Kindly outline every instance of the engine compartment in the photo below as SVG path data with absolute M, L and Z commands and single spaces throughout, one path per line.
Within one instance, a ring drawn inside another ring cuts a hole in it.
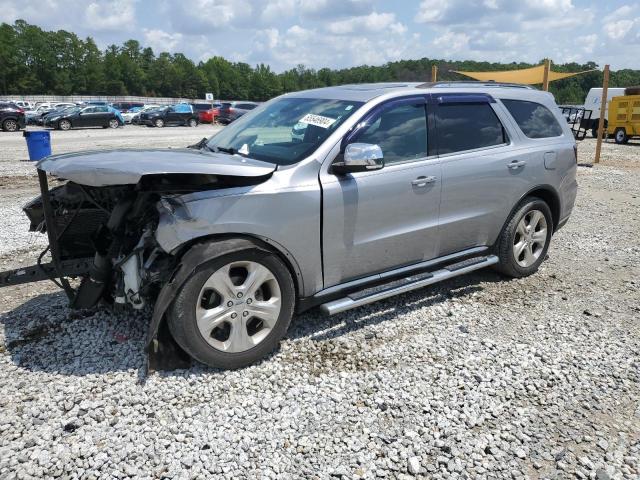
M 250 185 L 264 181 L 266 177 L 248 177 L 193 174 L 156 174 L 143 176 L 137 184 L 100 186 L 89 186 L 69 181 L 46 192 L 51 215 L 47 221 L 45 203 L 42 195 L 29 202 L 23 209 L 30 222 L 29 230 L 46 234 L 49 222 L 53 222 L 54 241 L 49 231 L 50 244 L 40 257 L 48 250 L 55 251 L 58 262 L 66 262 L 93 257 L 89 271 L 84 275 L 70 302 L 73 308 L 89 308 L 102 301 L 112 305 L 126 305 L 139 309 L 154 302 L 159 292 L 176 267 L 178 256 L 164 251 L 157 243 L 154 236 L 158 223 L 159 209 L 180 201 L 180 195 L 199 191 Z M 55 240 L 55 249 L 50 248 Z

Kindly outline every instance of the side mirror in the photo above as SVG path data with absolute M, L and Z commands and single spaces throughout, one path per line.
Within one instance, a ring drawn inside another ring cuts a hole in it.
M 337 174 L 343 174 L 355 172 L 369 171 L 382 169 L 384 165 L 383 153 L 379 145 L 375 144 L 359 143 L 353 143 L 346 146 L 342 161 L 334 163 L 331 167 L 333 172 Z

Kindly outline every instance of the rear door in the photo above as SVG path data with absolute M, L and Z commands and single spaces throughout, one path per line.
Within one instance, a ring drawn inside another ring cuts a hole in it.
M 521 194 L 532 184 L 528 173 L 535 166 L 527 165 L 529 150 L 513 144 L 516 133 L 511 123 L 503 120 L 498 116 L 503 110 L 491 96 L 483 94 L 438 94 L 433 97 L 433 112 L 437 136 L 438 152 L 442 167 L 442 196 L 440 214 L 440 239 L 438 256 L 456 252 L 472 247 L 490 245 L 494 242 L 508 214 Z
M 91 126 L 106 126 L 112 118 L 114 118 L 117 116 L 106 106 L 97 106 L 96 109 L 96 114 L 94 120 L 93 118 L 94 124 Z
M 328 172 L 321 173 L 323 196 L 323 258 L 325 287 L 383 271 L 433 258 L 437 251 L 441 179 L 440 162 L 430 148 L 427 130 L 426 103 L 424 97 L 411 97 L 389 102 L 377 108 L 360 123 L 359 131 L 345 140 L 345 144 L 354 142 L 376 144 L 382 148 L 385 165 L 380 170 L 339 175 Z

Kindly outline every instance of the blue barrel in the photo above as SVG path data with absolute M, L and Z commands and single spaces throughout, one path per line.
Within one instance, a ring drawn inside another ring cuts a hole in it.
M 29 155 L 29 159 L 32 161 L 37 161 L 51 155 L 50 131 L 24 131 L 23 135 L 26 139 Z

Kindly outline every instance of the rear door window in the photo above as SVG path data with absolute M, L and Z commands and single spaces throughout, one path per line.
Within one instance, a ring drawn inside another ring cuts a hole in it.
M 496 114 L 488 103 L 466 103 L 462 104 L 439 104 L 435 110 L 436 128 L 439 154 L 445 154 L 491 147 L 507 143 L 506 133 Z
M 513 117 L 524 134 L 529 138 L 548 138 L 561 136 L 563 132 L 555 117 L 549 109 L 539 103 L 527 101 L 502 99 L 502 102 Z

